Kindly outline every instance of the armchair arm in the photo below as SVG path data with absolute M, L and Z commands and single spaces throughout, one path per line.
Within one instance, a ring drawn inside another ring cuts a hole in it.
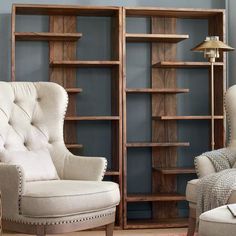
M 89 157 L 77 156 L 70 154 L 65 158 L 63 175 L 64 179 L 77 180 L 83 180 L 100 181 L 103 179 L 107 166 L 107 161 L 105 158 L 101 157 Z
M 0 189 L 2 197 L 3 212 L 3 216 L 6 220 L 6 218 L 10 219 L 19 214 L 20 214 L 20 202 L 21 196 L 24 192 L 24 173 L 21 167 L 17 165 L 13 165 L 0 163 Z
M 214 167 L 212 163 L 209 159 L 209 158 L 203 155 L 202 155 L 195 157 L 195 167 L 198 177 L 201 178 L 205 176 L 216 172 Z

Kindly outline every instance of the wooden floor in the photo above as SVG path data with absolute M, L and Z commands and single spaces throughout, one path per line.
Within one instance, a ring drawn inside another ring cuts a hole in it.
M 166 234 L 166 236 L 168 236 L 168 234 L 179 233 L 186 233 L 188 229 L 184 228 L 179 228 L 177 229 L 155 229 L 137 230 L 118 230 L 114 231 L 114 236 L 157 236 L 160 234 Z M 80 231 L 82 232 L 77 232 L 65 234 L 62 235 L 64 236 L 105 236 L 105 232 L 103 231 Z M 6 236 L 25 236 L 25 234 L 18 234 L 10 232 L 4 232 L 3 235 Z

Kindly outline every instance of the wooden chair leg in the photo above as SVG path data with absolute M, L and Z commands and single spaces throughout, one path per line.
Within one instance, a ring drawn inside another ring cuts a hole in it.
M 196 210 L 192 208 L 190 208 L 189 215 L 189 222 L 187 236 L 194 236 L 194 235 L 196 228 Z
M 113 223 L 109 223 L 111 224 L 106 225 L 106 236 L 113 236 L 114 225 L 114 221 Z
M 36 227 L 36 235 L 39 236 L 45 236 L 46 235 L 45 232 L 45 227 L 43 225 L 39 225 L 37 226 Z

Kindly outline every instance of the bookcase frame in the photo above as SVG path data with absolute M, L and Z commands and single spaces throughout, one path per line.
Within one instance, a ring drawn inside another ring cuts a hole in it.
M 122 196 L 122 103 L 122 9 L 119 7 L 88 6 L 50 5 L 24 4 L 13 4 L 12 9 L 12 29 L 11 33 L 12 38 L 11 43 L 11 80 L 16 82 L 15 63 L 16 65 L 15 56 L 16 41 L 43 41 L 47 41 L 49 46 L 49 81 L 57 83 L 64 87 L 68 93 L 69 97 L 69 102 L 67 112 L 65 119 L 64 138 L 67 148 L 76 154 L 84 147 L 78 142 L 77 131 L 77 124 L 79 121 L 83 125 L 82 121 L 92 122 L 103 121 L 111 124 L 111 148 L 112 160 L 110 164 L 112 169 L 108 171 L 104 174 L 119 184 Z M 111 72 L 111 115 L 101 116 L 78 116 L 76 113 L 77 93 L 83 93 L 83 89 L 76 87 L 77 71 L 79 68 L 109 68 Z M 106 16 L 111 18 L 111 60 L 84 61 L 77 59 L 77 43 L 83 34 L 77 31 L 77 16 L 93 16 L 102 17 Z M 45 15 L 49 16 L 49 32 L 16 32 L 16 15 Z M 117 208 L 117 226 L 122 228 L 122 199 L 120 204 Z
M 211 115 L 192 116 L 186 115 L 177 116 L 177 94 L 190 92 L 188 88 L 178 88 L 176 80 L 176 69 L 181 68 L 195 69 L 210 68 L 209 62 L 176 61 L 176 51 L 178 42 L 189 39 L 189 35 L 185 34 L 178 34 L 176 31 L 176 23 L 179 18 L 186 19 L 204 19 L 208 20 L 208 35 L 218 35 L 222 41 L 225 41 L 225 14 L 224 10 L 208 9 L 153 8 L 132 7 L 123 8 L 123 116 L 123 147 L 124 197 L 123 201 L 124 207 L 124 229 L 141 228 L 156 228 L 179 227 L 186 227 L 188 223 L 187 219 L 179 217 L 177 202 L 186 200 L 185 195 L 179 194 L 177 187 L 177 175 L 185 175 L 194 174 L 195 170 L 193 166 L 187 167 L 177 167 L 178 154 L 177 149 L 181 147 L 184 148 L 191 148 L 191 144 L 187 141 L 183 142 L 179 142 L 177 132 L 178 127 L 177 120 L 193 120 L 198 121 L 205 120 L 209 120 L 209 127 L 211 127 Z M 152 141 L 129 142 L 127 139 L 127 100 L 130 93 L 142 94 L 145 93 L 151 95 Z M 135 43 L 142 42 L 151 43 L 151 68 L 150 88 L 126 88 L 126 42 L 131 43 Z M 134 158 L 128 156 L 127 150 L 131 148 L 152 148 L 152 154 L 152 193 L 129 193 L 127 189 L 128 171 L 132 166 L 127 167 L 127 158 Z M 225 57 L 221 54 L 215 65 L 214 77 L 215 99 L 215 104 L 209 104 L 215 106 L 215 148 L 222 148 L 225 144 L 225 114 L 223 104 L 223 98 L 226 86 Z M 127 212 L 127 204 L 137 202 L 152 202 L 152 219 L 128 219 Z M 150 23 L 151 33 L 139 34 L 126 32 L 127 17 L 145 17 L 150 18 Z M 210 79 L 205 83 L 210 83 Z M 210 97 L 211 91 L 208 92 Z

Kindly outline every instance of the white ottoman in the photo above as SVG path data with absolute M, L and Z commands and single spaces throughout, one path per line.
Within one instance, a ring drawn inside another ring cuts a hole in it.
M 200 215 L 199 220 L 199 236 L 236 236 L 236 218 L 232 216 L 231 212 L 227 209 L 227 206 L 223 206 L 206 212 Z

